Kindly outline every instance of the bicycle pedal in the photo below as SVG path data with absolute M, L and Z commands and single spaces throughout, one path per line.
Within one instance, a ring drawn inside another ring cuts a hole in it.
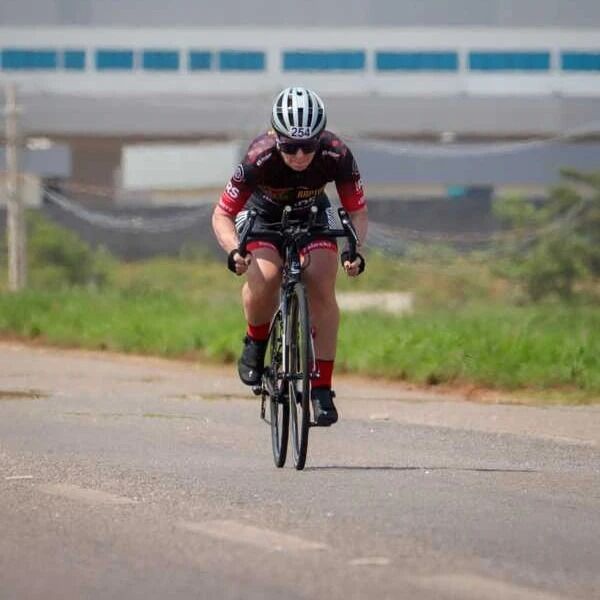
M 252 391 L 254 395 L 259 396 L 262 394 L 262 386 L 258 386 L 258 385 L 252 387 Z

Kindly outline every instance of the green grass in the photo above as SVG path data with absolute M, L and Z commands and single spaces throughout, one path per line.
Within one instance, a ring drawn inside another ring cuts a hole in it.
M 231 299 L 226 302 L 212 299 L 186 301 L 176 294 L 165 292 L 134 292 L 127 290 L 92 291 L 81 289 L 50 292 L 31 291 L 13 295 L 0 295 L 0 331 L 28 338 L 41 338 L 53 344 L 155 354 L 174 357 L 198 352 L 222 360 L 231 360 L 234 355 L 234 339 L 239 344 L 242 334 L 243 321 L 240 306 Z
M 473 385 L 547 398 L 554 402 L 588 402 L 600 400 L 600 308 L 594 304 L 576 306 L 557 303 L 521 306 L 514 304 L 515 290 L 483 262 L 458 257 L 435 260 L 390 260 L 373 254 L 364 277 L 351 281 L 341 275 L 339 288 L 345 291 L 393 290 L 414 292 L 417 311 L 409 316 L 393 316 L 378 312 L 343 313 L 336 370 L 397 379 L 428 385 Z M 0 335 L 42 340 L 49 344 L 231 362 L 238 356 L 244 328 L 239 292 L 243 279 L 228 274 L 223 263 L 205 259 L 185 260 L 162 259 L 131 264 L 113 264 L 105 286 L 43 286 L 32 272 L 32 289 L 17 295 L 0 290 Z
M 490 306 L 472 306 L 453 311 L 436 310 L 399 318 L 367 313 L 345 318 L 340 334 L 340 363 L 343 369 L 429 384 L 450 383 L 470 383 L 497 389 L 514 390 L 529 388 L 534 390 L 561 389 L 565 391 L 578 390 L 591 398 L 600 395 L 600 309 L 590 307 L 573 310 L 566 306 L 522 307 Z M 352 351 L 359 346 L 361 352 Z

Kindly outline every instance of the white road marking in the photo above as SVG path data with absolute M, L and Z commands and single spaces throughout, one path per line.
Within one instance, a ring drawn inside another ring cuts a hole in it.
M 554 441 L 571 445 L 575 445 L 593 447 L 597 445 L 596 441 L 592 440 L 577 438 L 572 438 L 564 436 L 548 436 L 548 438 Z
M 565 597 L 561 597 L 539 590 L 473 574 L 463 573 L 440 575 L 414 580 L 420 587 L 439 593 L 444 597 L 454 597 L 465 600 L 565 600 Z
M 406 313 L 412 310 L 414 301 L 413 294 L 409 292 L 338 292 L 337 297 L 338 305 L 342 311 L 356 311 L 374 309 L 391 313 L 396 314 Z
M 348 564 L 352 566 L 388 566 L 391 562 L 389 558 L 385 557 L 363 557 L 350 560 Z
M 272 530 L 260 528 L 229 520 L 218 520 L 203 522 L 190 522 L 184 521 L 177 524 L 181 529 L 210 536 L 214 538 L 239 543 L 251 545 L 267 550 L 280 552 L 293 551 L 323 550 L 328 547 L 324 544 L 315 542 Z
M 376 414 L 371 414 L 369 418 L 374 421 L 389 421 L 390 419 L 390 415 L 386 413 L 374 413 Z
M 79 486 L 68 484 L 48 484 L 38 487 L 41 491 L 47 494 L 66 498 L 79 501 L 90 504 L 117 505 L 126 505 L 135 504 L 138 502 L 130 498 L 116 495 L 99 490 L 88 488 L 83 488 Z
M 20 480 L 29 480 L 33 479 L 33 476 L 29 475 L 17 475 L 13 476 L 9 476 L 5 477 L 5 480 L 9 481 Z

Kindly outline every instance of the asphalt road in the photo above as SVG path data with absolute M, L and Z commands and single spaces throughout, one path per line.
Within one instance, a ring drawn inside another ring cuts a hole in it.
M 218 598 L 235 599 L 366 598 L 548 600 L 560 598 L 600 598 L 600 407 L 540 408 L 475 403 L 363 380 L 338 379 L 340 422 L 330 429 L 312 429 L 306 471 L 273 467 L 268 427 L 259 420 L 258 404 L 235 379 L 232 370 L 159 360 L 45 349 L 2 343 L 0 347 L 0 596 L 1 600 Z

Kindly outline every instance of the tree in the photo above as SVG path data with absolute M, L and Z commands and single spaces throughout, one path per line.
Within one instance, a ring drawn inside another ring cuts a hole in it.
M 548 200 L 539 206 L 520 198 L 506 198 L 496 203 L 495 212 L 510 228 L 503 238 L 502 249 L 508 260 L 504 269 L 522 283 L 530 298 L 535 301 L 554 294 L 563 299 L 571 299 L 578 283 L 600 278 L 600 173 L 583 173 L 565 168 L 561 173 L 564 181 L 552 191 Z

